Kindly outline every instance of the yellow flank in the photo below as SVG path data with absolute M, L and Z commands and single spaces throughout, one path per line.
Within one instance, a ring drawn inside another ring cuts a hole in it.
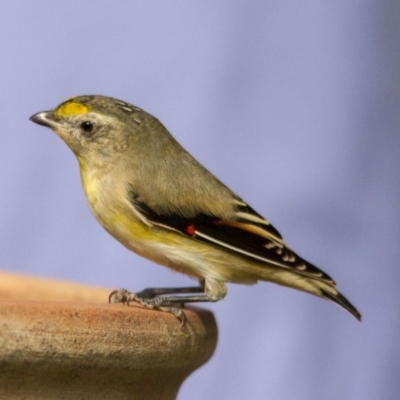
M 168 245 L 177 244 L 182 240 L 182 236 L 172 231 L 162 231 L 155 227 L 150 227 L 143 222 L 142 221 L 130 218 L 129 216 L 119 212 L 114 212 L 110 220 L 111 224 L 115 227 L 117 227 L 128 235 L 131 240 L 149 241 L 150 242 L 155 241 L 159 243 L 163 243 Z
M 84 114 L 90 111 L 90 107 L 81 103 L 73 101 L 65 103 L 58 108 L 56 109 L 55 114 L 59 117 L 63 117 L 67 116 L 74 115 Z
M 124 231 L 128 234 L 134 237 L 138 236 L 144 239 L 149 239 L 153 236 L 149 231 L 149 227 L 144 223 L 139 220 L 135 220 L 122 213 L 113 211 L 110 221 L 115 227 L 118 227 Z

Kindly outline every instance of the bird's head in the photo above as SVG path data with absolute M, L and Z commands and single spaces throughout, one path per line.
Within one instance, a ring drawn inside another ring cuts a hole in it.
M 112 98 L 101 96 L 78 96 L 67 100 L 52 110 L 36 113 L 29 119 L 38 124 L 51 128 L 70 148 L 80 160 L 89 163 L 95 163 L 113 160 L 117 156 L 125 151 L 132 139 L 137 139 L 144 127 L 142 123 L 146 113 L 136 107 Z

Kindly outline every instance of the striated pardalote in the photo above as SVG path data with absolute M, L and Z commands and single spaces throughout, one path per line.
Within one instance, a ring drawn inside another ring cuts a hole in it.
M 265 219 L 215 177 L 188 153 L 156 118 L 137 107 L 116 99 L 97 95 L 74 97 L 62 103 L 53 110 L 38 113 L 30 117 L 32 121 L 50 128 L 68 145 L 78 159 L 82 184 L 91 211 L 100 224 L 115 238 L 130 250 L 157 263 L 194 278 L 200 283 L 198 287 L 147 289 L 135 294 L 121 288 L 111 293 L 111 302 L 126 302 L 135 301 L 147 307 L 172 312 L 184 324 L 185 318 L 179 304 L 194 302 L 214 302 L 224 298 L 227 293 L 226 283 L 254 284 L 259 281 L 268 281 L 303 291 L 332 301 L 345 309 L 360 320 L 362 315 L 335 287 L 335 282 L 325 273 L 293 252 L 284 242 L 278 231 Z

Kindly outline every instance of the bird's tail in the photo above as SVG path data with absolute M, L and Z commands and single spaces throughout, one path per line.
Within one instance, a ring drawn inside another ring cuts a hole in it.
M 361 313 L 339 292 L 337 290 L 333 281 L 328 276 L 328 279 L 322 278 L 318 278 L 311 276 L 307 276 L 303 273 L 294 273 L 288 270 L 275 268 L 273 269 L 268 269 L 264 267 L 262 271 L 263 275 L 259 274 L 259 279 L 273 282 L 285 286 L 300 290 L 331 301 L 343 308 L 356 318 L 361 321 Z
M 360 312 L 339 292 L 334 288 L 329 288 L 329 290 L 323 289 L 325 288 L 320 288 L 321 296 L 322 297 L 327 299 L 330 300 L 349 312 L 350 313 L 356 318 L 357 318 L 360 322 L 362 317 Z

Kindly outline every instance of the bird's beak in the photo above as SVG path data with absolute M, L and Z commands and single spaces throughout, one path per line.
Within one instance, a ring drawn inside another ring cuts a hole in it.
M 43 111 L 45 112 L 40 112 L 35 114 L 30 117 L 30 121 L 32 121 L 40 125 L 46 126 L 47 127 L 52 128 L 56 127 L 57 124 L 53 117 L 53 113 L 50 111 Z

